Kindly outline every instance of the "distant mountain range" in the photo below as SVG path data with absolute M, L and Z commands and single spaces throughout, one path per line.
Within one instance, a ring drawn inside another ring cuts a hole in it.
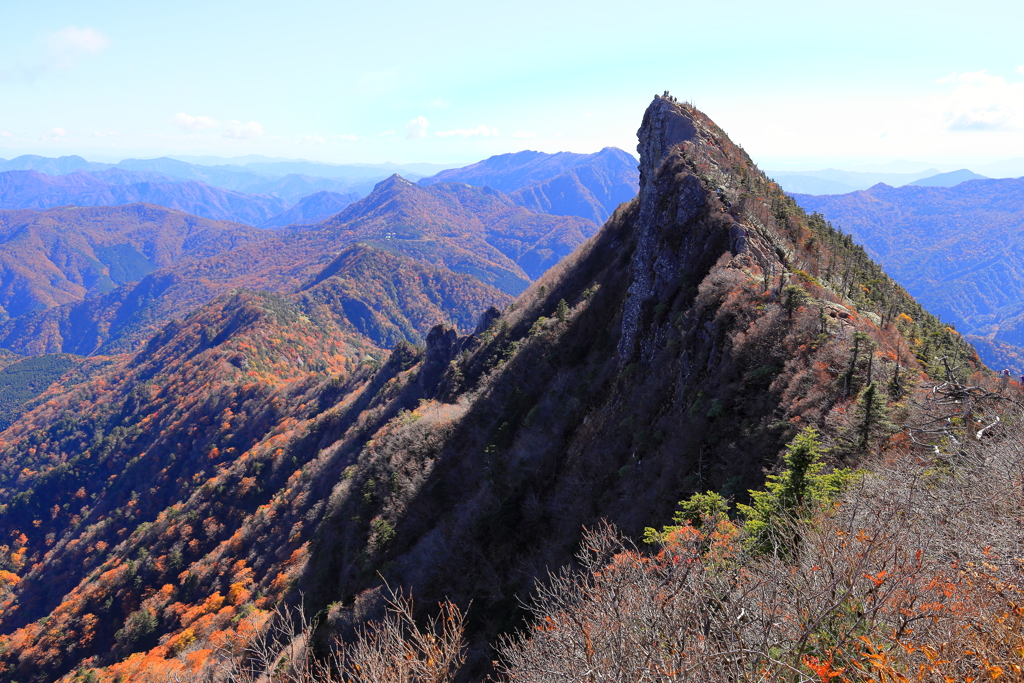
M 112 168 L 156 173 L 179 180 L 195 180 L 226 189 L 247 192 L 260 192 L 256 187 L 286 176 L 304 176 L 334 183 L 317 189 L 337 190 L 354 186 L 364 186 L 368 192 L 376 182 L 398 172 L 415 179 L 449 168 L 453 165 L 415 163 L 406 165 L 392 164 L 355 164 L 343 165 L 294 160 L 283 160 L 257 156 L 229 159 L 214 157 L 194 157 L 192 161 L 167 157 L 152 159 L 126 159 L 115 164 L 91 162 L 77 155 L 51 158 L 34 155 L 23 155 L 10 160 L 0 160 L 0 171 L 17 170 L 32 170 L 52 175 L 62 175 L 79 171 L 96 172 Z
M 991 178 L 1009 178 L 1024 177 L 1024 157 L 996 162 L 980 164 L 967 169 L 941 171 L 936 167 L 930 167 L 910 162 L 894 162 L 887 164 L 861 166 L 854 170 L 842 170 L 833 168 L 805 171 L 794 171 L 778 170 L 765 172 L 790 193 L 821 195 L 832 194 L 842 194 L 868 189 L 880 183 L 896 187 L 907 185 L 917 185 L 950 187 L 967 180 Z
M 787 192 L 793 193 L 818 195 L 841 194 L 868 189 L 880 183 L 896 187 L 910 185 L 951 187 L 967 180 L 987 178 L 966 168 L 941 174 L 937 169 L 934 168 L 915 173 L 857 172 L 832 169 L 803 172 L 768 172 Z
M 61 206 L 111 206 L 145 202 L 180 210 L 210 219 L 236 221 L 256 226 L 289 209 L 290 203 L 280 198 L 266 194 L 254 195 L 214 187 L 202 182 L 192 181 L 179 181 L 115 169 L 98 172 L 78 171 L 64 175 L 49 175 L 35 171 L 8 171 L 0 173 L 0 209 L 43 209 Z
M 316 223 L 328 217 L 337 213 L 360 198 L 359 194 L 355 192 L 345 194 L 323 190 L 300 199 L 293 207 L 262 223 L 259 227 L 266 228 L 272 228 L 285 227 L 291 225 L 308 225 Z
M 541 214 L 525 209 L 493 189 L 448 182 L 422 188 L 395 175 L 379 184 L 371 194 L 316 225 L 268 231 L 237 224 L 215 222 L 150 205 L 80 209 L 0 212 L 11 226 L 9 244 L 0 242 L 0 263 L 9 262 L 8 273 L 0 281 L 7 289 L 0 302 L 13 313 L 0 328 L 0 346 L 28 354 L 65 352 L 83 354 L 129 350 L 161 324 L 186 315 L 217 296 L 240 287 L 287 293 L 301 292 L 380 344 L 389 347 L 401 339 L 421 343 L 430 327 L 440 321 L 471 329 L 482 309 L 503 304 L 596 232 L 598 225 L 585 219 Z M 161 261 L 151 243 L 166 230 L 171 231 Z M 19 271 L 20 260 L 34 264 Z M 345 251 L 358 244 L 361 252 Z
M 527 151 L 495 156 L 463 168 L 446 170 L 418 182 L 423 186 L 451 180 L 477 186 L 487 186 L 508 194 L 517 203 L 533 210 L 556 215 L 580 216 L 601 224 L 607 219 L 618 205 L 633 198 L 638 189 L 638 175 L 636 158 L 620 149 L 610 147 L 589 155 L 562 152 L 555 154 Z
M 94 163 L 78 156 L 50 158 L 26 154 L 10 161 L 0 160 L 0 208 L 46 208 L 69 205 L 94 206 L 149 202 L 217 220 L 228 220 L 270 228 L 296 224 L 310 224 L 323 220 L 369 192 L 384 178 L 400 173 L 408 181 L 421 180 L 424 185 L 453 181 L 481 187 L 488 186 L 508 194 L 513 202 L 536 212 L 585 218 L 600 225 L 619 204 L 634 197 L 637 187 L 636 159 L 615 147 L 593 154 L 524 152 L 497 156 L 457 170 L 434 164 L 333 165 L 302 161 L 247 159 L 245 164 L 204 165 L 166 157 L 146 160 L 128 159 L 115 164 Z M 421 173 L 439 171 L 436 175 L 425 179 Z
M 987 179 L 987 176 L 977 174 L 967 169 L 960 169 L 960 170 L 938 174 L 917 180 L 907 184 L 909 185 L 938 187 L 953 187 L 965 181 Z
M 907 186 L 896 188 L 881 184 L 868 190 L 833 196 L 792 195 L 805 210 L 818 212 L 854 237 L 916 298 L 963 333 L 990 340 L 977 346 L 984 360 L 995 368 L 1011 364 L 1018 372 L 1024 369 L 1013 347 L 1024 347 L 1024 178 L 972 180 L 948 187 Z

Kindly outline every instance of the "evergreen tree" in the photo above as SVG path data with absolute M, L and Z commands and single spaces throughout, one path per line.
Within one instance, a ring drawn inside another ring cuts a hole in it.
M 564 323 L 568 320 L 570 311 L 567 303 L 564 299 L 560 299 L 556 307 L 555 315 L 559 322 Z
M 858 399 L 855 415 L 855 433 L 856 445 L 859 450 L 867 451 L 875 440 L 888 436 L 895 427 L 889 419 L 889 412 L 883 392 L 879 390 L 876 383 L 872 381 L 861 393 Z
M 737 505 L 738 512 L 744 519 L 751 549 L 760 552 L 786 552 L 799 544 L 799 537 L 789 537 L 786 531 L 796 519 L 805 518 L 817 508 L 835 501 L 853 475 L 846 469 L 825 472 L 826 466 L 822 461 L 824 453 L 818 431 L 812 426 L 808 426 L 798 434 L 787 447 L 784 459 L 785 467 L 779 475 L 768 475 L 764 491 L 751 491 L 751 505 Z
M 791 284 L 785 287 L 783 291 L 784 295 L 783 306 L 786 311 L 789 318 L 792 318 L 793 313 L 801 306 L 807 303 L 811 299 L 802 286 Z

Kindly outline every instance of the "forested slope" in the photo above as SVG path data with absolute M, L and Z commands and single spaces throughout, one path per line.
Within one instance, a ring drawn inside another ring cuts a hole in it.
M 820 196 L 798 195 L 794 197 L 806 210 L 818 212 L 864 244 L 870 253 L 919 300 L 933 312 L 956 325 L 961 332 L 989 340 L 980 347 L 984 359 L 994 367 L 1010 366 L 1023 373 L 1024 366 L 1016 357 L 1024 343 L 1024 270 L 1022 232 L 1024 219 L 1024 179 L 989 179 L 964 181 L 953 187 L 908 186 L 895 188 L 881 184 L 864 191 L 840 195 Z M 1019 347 L 1007 354 L 996 350 L 1004 346 Z
M 428 319 L 410 310 L 400 315 L 419 317 L 415 325 L 396 319 L 382 324 L 391 329 L 406 329 L 406 341 L 420 342 L 431 324 L 457 322 L 464 332 L 482 308 L 505 303 L 596 231 L 597 225 L 583 219 L 535 213 L 492 191 L 449 182 L 422 189 L 396 176 L 379 183 L 373 193 L 318 225 L 270 232 L 233 224 L 214 223 L 168 211 L 196 233 L 208 224 L 236 230 L 218 242 L 193 236 L 185 244 L 193 251 L 145 257 L 159 246 L 181 242 L 183 229 L 152 224 L 145 245 L 139 228 L 124 238 L 110 235 L 124 229 L 116 218 L 120 213 L 161 212 L 156 208 L 57 209 L 73 216 L 95 214 L 89 238 L 76 237 L 81 230 L 56 238 L 53 227 L 64 215 L 16 214 L 23 223 L 42 222 L 49 226 L 49 233 L 35 226 L 30 246 L 18 247 L 27 237 L 12 238 L 8 251 L 0 244 L 0 262 L 10 260 L 9 300 L 27 303 L 0 327 L 0 345 L 21 353 L 107 353 L 134 350 L 163 323 L 182 317 L 217 296 L 240 286 L 291 294 L 309 285 L 345 249 L 356 243 L 372 244 L 377 251 L 392 253 L 395 263 L 409 263 L 408 271 L 430 272 L 421 289 L 437 316 Z M 30 271 L 22 254 L 42 263 L 41 272 L 59 271 L 48 283 L 19 276 Z M 362 271 L 377 280 L 366 282 L 367 292 L 387 289 L 393 271 Z M 45 261 L 44 238 L 57 243 L 63 270 Z M 375 316 L 396 313 L 395 301 L 377 306 Z M 392 332 L 372 334 L 378 342 L 398 339 Z M 447 277 L 450 281 L 441 295 L 436 282 Z M 89 239 L 100 244 L 95 259 L 92 255 Z M 110 291 L 114 276 L 125 284 Z M 403 300 L 414 306 L 417 297 L 406 296 Z

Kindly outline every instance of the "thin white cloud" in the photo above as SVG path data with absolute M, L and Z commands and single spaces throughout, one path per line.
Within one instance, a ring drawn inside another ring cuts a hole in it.
M 0 137 L 10 138 L 14 138 L 15 136 L 11 131 L 5 130 L 0 130 Z
M 450 107 L 450 103 L 442 98 L 434 98 L 429 102 L 428 106 L 439 109 L 446 109 Z
M 181 111 L 173 117 L 171 121 L 174 125 L 185 131 L 197 131 L 216 127 L 220 125 L 218 121 L 206 116 L 192 116 Z
M 42 52 L 6 65 L 0 64 L 0 81 L 23 79 L 30 82 L 54 73 L 70 69 L 82 59 L 100 54 L 111 46 L 111 41 L 103 34 L 90 27 L 67 26 L 54 32 L 40 35 L 39 40 L 42 45 Z
M 518 131 L 512 135 L 517 139 L 527 140 L 528 139 L 537 139 L 537 134 L 533 132 Z
M 498 137 L 499 133 L 497 128 L 490 128 L 484 125 L 471 129 L 458 129 L 447 131 L 439 131 L 435 133 L 436 136 L 441 137 Z
M 396 131 L 392 129 L 378 134 L 378 137 L 395 135 Z
M 955 74 L 949 82 L 956 84 L 947 101 L 944 119 L 947 130 L 956 132 L 971 131 L 1010 131 L 1024 128 L 1024 82 L 1008 82 L 1004 77 L 991 75 L 983 71 Z
M 410 121 L 406 126 L 407 133 L 406 135 L 406 139 L 420 139 L 425 138 L 427 134 L 426 130 L 429 125 L 428 120 L 422 116 L 418 116 Z
M 357 135 L 351 134 L 343 134 L 335 136 L 337 139 L 353 141 L 358 139 Z
M 298 136 L 296 140 L 296 144 L 311 143 L 322 145 L 326 144 L 326 141 L 322 135 L 318 134 L 312 135 L 302 135 Z
M 48 35 L 46 41 L 51 55 L 61 60 L 74 61 L 84 56 L 99 54 L 110 46 L 110 40 L 104 35 L 89 27 L 81 28 L 74 26 L 68 26 Z
M 230 120 L 225 125 L 226 130 L 224 137 L 239 139 L 253 139 L 263 137 L 263 131 L 262 127 L 258 122 L 252 121 L 247 123 L 243 123 L 237 120 Z
M 57 136 L 66 136 L 67 132 L 65 128 L 59 127 L 53 127 L 49 132 L 50 135 Z
M 1024 65 L 1022 65 L 1017 67 L 1016 71 L 1021 74 L 1024 75 Z

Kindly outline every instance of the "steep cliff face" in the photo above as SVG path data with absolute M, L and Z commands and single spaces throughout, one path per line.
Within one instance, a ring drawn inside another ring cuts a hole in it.
M 75 403 L 52 401 L 22 418 L 0 443 L 7 480 L 1 493 L 20 516 L 0 515 L 0 536 L 19 539 L 0 559 L 25 577 L 5 584 L 0 620 L 0 663 L 26 680 L 52 680 L 82 665 L 139 681 L 152 669 L 182 673 L 201 667 L 215 644 L 243 637 L 245 624 L 263 624 L 274 606 L 302 598 L 310 613 L 327 613 L 320 628 L 344 632 L 379 608 L 382 578 L 429 606 L 446 597 L 469 609 L 470 676 L 487 671 L 496 635 L 523 627 L 521 603 L 549 570 L 571 563 L 583 527 L 607 519 L 631 535 L 669 519 L 677 500 L 711 488 L 741 500 L 778 462 L 781 449 L 806 423 L 821 427 L 836 459 L 853 464 L 887 436 L 856 440 L 858 394 L 872 383 L 884 385 L 891 407 L 945 355 L 977 364 L 972 348 L 919 307 L 847 238 L 802 211 L 704 114 L 667 96 L 655 97 L 640 128 L 641 188 L 638 198 L 619 208 L 597 234 L 499 313 L 489 311 L 471 336 L 435 327 L 423 352 L 401 343 L 383 364 L 355 341 L 349 353 L 323 348 L 317 330 L 260 316 L 253 341 L 222 338 L 215 306 L 190 319 L 195 329 L 169 326 L 135 360 L 142 368 L 175 340 L 190 338 L 216 373 L 218 403 L 197 426 L 169 411 L 162 442 L 141 441 L 141 419 L 167 401 L 162 381 L 123 369 L 74 390 Z M 74 448 L 108 469 L 93 483 L 71 480 L 55 469 Z M 255 375 L 245 359 L 271 357 L 302 342 L 308 349 L 294 355 L 282 377 Z M 158 462 L 165 452 L 178 455 L 179 470 L 141 479 L 139 462 Z M 50 490 L 71 501 L 80 486 L 86 496 L 44 522 Z M 265 386 L 281 414 L 257 413 L 245 399 Z M 178 454 L 174 443 L 195 432 L 203 447 Z M 63 576 L 60 591 L 39 597 L 50 572 Z M 161 377 L 190 377 L 187 357 L 179 368 L 160 368 Z M 107 395 L 100 420 L 83 402 Z M 18 468 L 31 456 L 38 472 Z
M 767 284 L 784 269 L 784 251 L 776 252 L 773 241 L 778 242 L 765 196 L 751 196 L 744 182 L 750 179 L 753 164 L 711 121 L 699 113 L 667 96 L 656 99 L 646 112 L 639 132 L 640 174 L 639 212 L 635 226 L 637 249 L 630 266 L 633 279 L 624 305 L 622 335 L 617 352 L 624 363 L 638 357 L 649 362 L 655 349 L 666 341 L 667 325 L 652 327 L 651 312 L 658 304 L 674 297 L 683 277 L 694 284 L 704 278 L 721 255 L 728 251 L 737 257 L 727 267 L 761 271 Z

